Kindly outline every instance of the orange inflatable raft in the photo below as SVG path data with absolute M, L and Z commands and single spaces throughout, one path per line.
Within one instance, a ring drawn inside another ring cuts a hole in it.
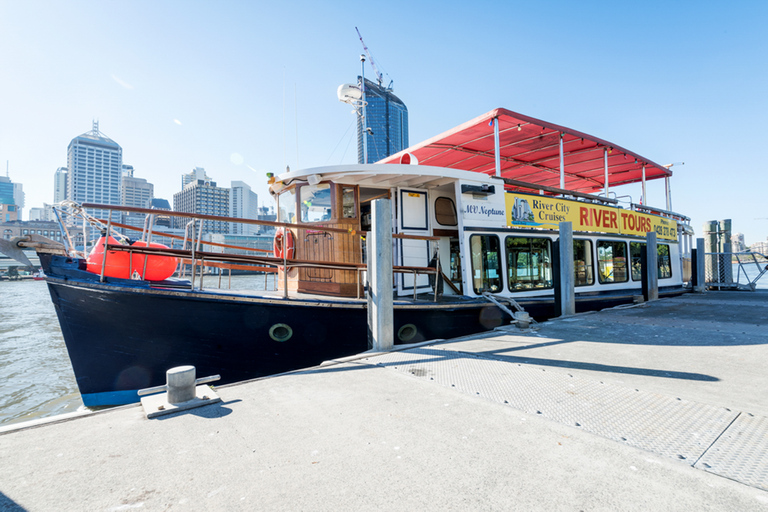
M 134 254 L 124 251 L 111 251 L 107 251 L 106 263 L 104 267 L 104 276 L 124 279 L 141 278 L 144 271 L 145 254 Z M 142 278 L 152 281 L 162 281 L 172 276 L 178 265 L 178 258 L 167 256 L 149 255 L 147 260 L 146 273 Z M 101 274 L 104 257 L 104 251 L 105 237 L 101 236 L 87 258 L 87 271 L 97 274 Z M 166 245 L 150 242 L 149 247 L 168 249 Z M 147 247 L 147 243 L 143 241 L 137 241 L 132 244 L 133 247 Z M 122 245 L 110 235 L 108 244 L 113 245 Z

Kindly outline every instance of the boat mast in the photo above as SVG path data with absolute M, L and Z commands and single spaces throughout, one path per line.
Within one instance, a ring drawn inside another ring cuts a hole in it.
M 361 54 L 360 56 L 361 64 L 361 91 L 362 95 L 361 114 L 361 121 L 363 144 L 363 164 L 367 164 L 367 137 L 366 114 L 366 110 L 364 74 L 365 55 Z

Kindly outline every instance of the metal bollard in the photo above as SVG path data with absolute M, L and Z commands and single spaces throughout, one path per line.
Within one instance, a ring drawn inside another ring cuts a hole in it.
M 176 404 L 192 400 L 195 396 L 195 390 L 196 368 L 193 366 L 181 366 L 167 370 L 166 374 L 167 398 L 168 402 L 172 404 Z
M 137 392 L 139 396 L 152 395 L 141 400 L 147 411 L 147 417 L 152 417 L 164 413 L 187 409 L 220 401 L 217 395 L 212 390 L 204 391 L 197 390 L 198 385 L 220 380 L 220 375 L 217 375 L 196 379 L 196 368 L 190 365 L 170 368 L 166 373 L 166 385 L 142 389 Z M 154 395 L 152 394 L 168 391 L 165 395 Z
M 530 325 L 532 321 L 530 314 L 524 311 L 517 311 L 513 313 L 513 318 L 517 321 L 517 326 L 522 329 L 527 329 Z

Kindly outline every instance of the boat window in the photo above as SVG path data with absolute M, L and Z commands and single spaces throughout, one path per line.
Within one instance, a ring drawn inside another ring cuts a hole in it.
M 500 244 L 498 237 L 494 235 L 471 235 L 470 240 L 473 287 L 475 294 L 480 294 L 486 291 L 497 293 L 501 291 L 502 285 L 501 281 Z
M 573 239 L 574 257 L 574 270 L 575 274 L 574 278 L 575 286 L 584 286 L 594 284 L 592 242 L 591 241 L 582 239 Z
M 356 218 L 357 216 L 355 198 L 355 187 L 342 187 L 342 218 Z
M 278 222 L 291 223 L 296 223 L 296 192 L 294 187 L 281 193 L 278 197 Z
M 672 274 L 670 252 L 670 248 L 668 244 L 657 244 L 657 255 L 658 279 L 664 279 L 671 278 Z M 633 281 L 642 281 L 641 255 L 643 247 L 647 244 L 639 242 L 630 242 L 631 272 Z
M 331 204 L 331 193 L 330 184 L 325 183 L 314 185 L 308 185 L 300 187 L 301 222 L 314 222 L 330 220 L 332 211 Z
M 642 280 L 641 255 L 645 244 L 638 242 L 630 242 L 630 250 L 631 272 L 631 277 L 633 281 L 638 281 Z
M 623 282 L 628 282 L 627 261 L 627 250 L 626 243 L 613 241 L 597 241 L 598 272 L 599 282 L 605 284 Z
M 450 198 L 444 197 L 438 197 L 435 202 L 435 216 L 437 223 L 446 226 L 457 226 L 457 216 L 455 204 Z
M 658 278 L 661 279 L 672 278 L 672 271 L 670 251 L 670 246 L 667 244 L 657 244 L 658 264 Z
M 359 190 L 360 212 L 361 222 L 361 229 L 364 231 L 371 231 L 371 205 L 374 200 L 389 197 L 389 190 L 385 189 L 373 189 L 361 187 Z M 393 208 L 396 212 L 397 210 L 393 204 Z
M 505 239 L 508 275 L 508 284 L 510 291 L 518 291 L 549 288 L 553 288 L 551 256 L 551 241 L 547 238 L 527 238 L 510 236 Z

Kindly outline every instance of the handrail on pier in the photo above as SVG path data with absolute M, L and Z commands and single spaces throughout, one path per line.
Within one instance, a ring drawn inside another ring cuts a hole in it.
M 751 291 L 755 291 L 757 283 L 762 277 L 768 273 L 768 256 L 749 251 L 735 253 L 721 252 L 705 253 L 705 278 L 706 286 L 710 289 L 735 289 Z M 746 270 L 754 265 L 752 271 L 755 275 L 751 277 Z M 738 265 L 735 279 L 733 275 L 734 265 Z M 745 282 L 742 282 L 742 275 Z

